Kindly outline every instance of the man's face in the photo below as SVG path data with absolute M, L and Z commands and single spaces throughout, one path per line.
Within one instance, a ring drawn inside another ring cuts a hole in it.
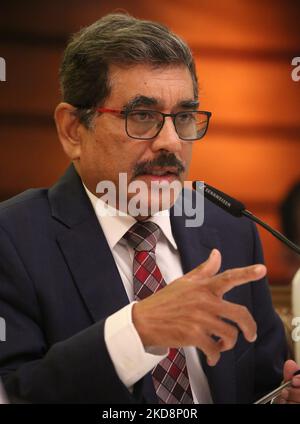
M 192 148 L 192 142 L 182 142 L 178 137 L 171 118 L 167 116 L 164 126 L 158 136 L 151 140 L 138 140 L 130 138 L 125 132 L 125 119 L 118 114 L 102 113 L 95 120 L 93 128 L 88 130 L 82 127 L 82 141 L 80 157 L 77 161 L 77 168 L 84 182 L 91 192 L 96 193 L 96 185 L 103 180 L 111 181 L 119 188 L 119 173 L 127 173 L 127 184 L 136 181 L 144 181 L 149 189 L 149 202 L 151 202 L 150 184 L 154 181 L 169 183 L 176 180 L 182 182 L 186 179 L 191 158 Z M 111 66 L 109 75 L 111 91 L 103 106 L 104 108 L 124 110 L 129 107 L 136 109 L 156 110 L 166 113 L 175 113 L 181 111 L 198 109 L 194 96 L 192 78 L 187 68 L 183 66 L 174 66 L 153 68 L 145 65 L 138 65 L 127 68 L 116 66 Z M 128 193 L 128 201 L 134 195 Z M 156 175 L 162 172 L 166 175 Z

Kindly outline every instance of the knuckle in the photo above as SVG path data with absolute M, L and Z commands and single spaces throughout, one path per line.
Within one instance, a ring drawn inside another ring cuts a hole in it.
M 223 279 L 225 282 L 229 282 L 231 281 L 233 277 L 233 273 L 232 270 L 229 270 L 225 271 L 222 275 Z
M 195 336 L 195 340 L 199 339 L 200 337 L 201 339 L 201 331 L 200 327 L 198 323 L 192 323 L 189 327 L 189 332 L 190 334 Z
M 201 311 L 199 310 L 200 314 L 200 318 L 202 315 L 202 311 L 208 311 L 214 309 L 216 306 L 216 299 L 212 292 L 209 290 L 203 290 L 201 293 L 201 295 L 198 300 L 198 305 L 201 306 Z

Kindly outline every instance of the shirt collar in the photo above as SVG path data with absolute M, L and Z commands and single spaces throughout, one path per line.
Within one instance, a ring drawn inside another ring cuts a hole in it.
M 116 210 L 104 202 L 87 189 L 87 187 L 83 184 L 85 190 L 90 200 L 108 243 L 112 250 L 121 240 L 128 230 L 137 222 L 136 219 L 129 215 L 125 214 L 124 215 L 116 214 Z M 155 222 L 160 228 L 166 238 L 177 251 L 177 246 L 172 233 L 169 210 L 166 210 L 161 213 L 155 214 L 149 218 L 149 221 Z

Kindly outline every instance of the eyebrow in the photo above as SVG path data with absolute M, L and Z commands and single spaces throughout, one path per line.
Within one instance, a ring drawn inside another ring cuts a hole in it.
M 158 104 L 158 100 L 155 98 L 142 95 L 138 95 L 128 101 L 123 107 L 124 112 L 125 111 L 129 111 L 132 110 L 137 107 L 144 106 L 155 106 Z
M 156 106 L 160 103 L 158 99 L 154 97 L 150 97 L 142 95 L 138 95 L 128 101 L 123 107 L 124 112 L 125 111 L 130 111 L 136 108 L 136 107 L 145 106 L 145 107 L 152 106 Z M 194 99 L 185 99 L 177 103 L 176 107 L 178 107 L 188 109 L 197 109 L 199 106 L 199 101 Z
M 184 100 L 179 102 L 178 105 L 179 107 L 189 109 L 197 109 L 199 106 L 199 101 L 197 100 L 187 99 L 189 100 Z

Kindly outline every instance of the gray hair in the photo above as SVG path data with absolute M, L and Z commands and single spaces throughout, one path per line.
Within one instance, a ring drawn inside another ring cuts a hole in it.
M 60 81 L 63 100 L 76 107 L 80 122 L 89 128 L 96 107 L 104 103 L 110 92 L 109 69 L 110 64 L 128 65 L 147 64 L 154 66 L 178 65 L 182 64 L 188 68 L 192 78 L 195 98 L 198 98 L 198 86 L 195 65 L 191 51 L 185 42 L 163 25 L 152 21 L 140 20 L 126 14 L 108 14 L 91 25 L 83 28 L 73 35 L 65 50 L 60 70 Z

